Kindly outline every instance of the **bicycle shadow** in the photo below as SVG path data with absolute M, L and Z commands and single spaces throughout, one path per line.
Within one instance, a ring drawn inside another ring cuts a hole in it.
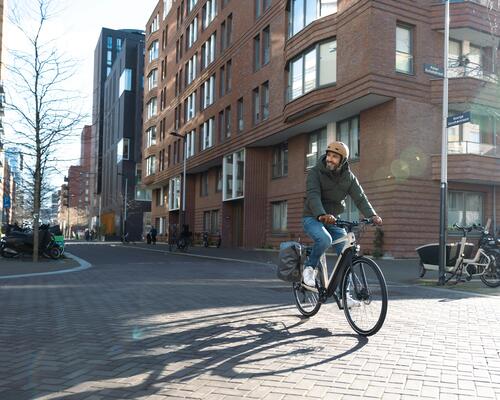
M 206 375 L 216 376 L 220 378 L 241 380 L 286 374 L 301 370 L 311 369 L 340 359 L 358 351 L 368 343 L 368 339 L 352 334 L 334 334 L 330 330 L 319 327 L 304 328 L 310 320 L 286 313 L 281 315 L 281 310 L 277 307 L 279 314 L 265 315 L 260 308 L 241 314 L 235 319 L 237 312 L 220 315 L 207 315 L 187 321 L 183 321 L 144 327 L 142 331 L 135 331 L 138 337 L 133 343 L 133 349 L 128 349 L 127 353 L 158 353 L 124 357 L 118 356 L 113 358 L 113 368 L 118 371 L 122 365 L 142 366 L 141 370 L 133 368 L 112 379 L 130 378 L 139 374 L 149 374 L 144 381 L 134 386 L 126 386 L 122 388 L 107 388 L 86 392 L 86 396 L 118 397 L 125 389 L 131 398 L 129 394 L 137 391 L 137 397 L 155 394 L 168 389 L 168 384 L 184 383 Z M 352 345 L 340 352 L 331 352 L 331 339 L 353 341 Z M 82 393 L 55 398 L 73 399 L 81 398 Z M 178 363 L 182 363 L 183 368 L 177 368 Z M 282 366 L 275 369 L 277 363 Z

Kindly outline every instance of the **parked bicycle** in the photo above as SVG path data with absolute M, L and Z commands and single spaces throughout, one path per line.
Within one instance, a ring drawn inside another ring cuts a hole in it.
M 490 287 L 496 287 L 500 286 L 500 258 L 497 250 L 489 247 L 491 240 L 487 229 L 478 225 L 466 226 L 460 226 L 454 223 L 453 227 L 458 230 L 462 231 L 462 237 L 460 242 L 447 245 L 446 254 L 445 279 L 445 284 L 454 279 L 456 283 L 463 281 L 469 281 L 475 277 L 479 277 L 484 284 Z M 419 276 L 423 277 L 427 270 L 438 270 L 438 244 L 431 244 L 418 247 L 417 251 L 420 257 L 421 272 Z M 473 230 L 477 230 L 481 232 L 481 236 L 476 253 L 472 256 L 474 247 L 472 243 L 467 243 L 467 235 Z
M 325 254 L 321 258 L 321 267 L 317 276 L 315 289 L 300 282 L 294 282 L 292 288 L 296 305 L 301 314 L 308 317 L 314 316 L 319 310 L 322 304 L 326 302 L 328 298 L 333 297 L 339 309 L 343 309 L 348 322 L 354 331 L 363 336 L 369 336 L 378 332 L 384 323 L 388 306 L 388 294 L 385 279 L 379 266 L 372 260 L 366 257 L 358 255 L 360 248 L 352 229 L 358 226 L 371 223 L 370 219 L 364 219 L 359 222 L 352 222 L 341 220 L 336 220 L 336 225 L 346 229 L 347 235 L 333 242 L 332 247 L 343 242 L 343 249 L 334 266 L 329 277 Z M 312 247 L 305 247 L 306 252 L 310 253 Z

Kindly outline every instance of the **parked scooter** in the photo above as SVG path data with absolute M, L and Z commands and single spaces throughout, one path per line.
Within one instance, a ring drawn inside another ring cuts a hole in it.
M 23 253 L 28 254 L 33 252 L 33 232 L 22 229 L 17 229 L 17 227 L 13 225 L 8 225 L 5 230 L 6 235 L 0 239 L 0 256 L 7 258 L 16 257 Z M 60 245 L 55 241 L 54 236 L 50 231 L 49 225 L 41 225 L 39 232 L 39 254 L 49 257 L 53 259 L 57 259 L 61 257 L 63 250 Z

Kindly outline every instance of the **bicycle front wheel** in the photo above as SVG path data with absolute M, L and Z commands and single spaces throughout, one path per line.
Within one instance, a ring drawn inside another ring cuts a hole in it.
M 373 260 L 364 257 L 360 257 L 352 261 L 354 262 L 346 269 L 342 283 L 342 301 L 344 312 L 348 322 L 355 332 L 363 336 L 369 336 L 378 332 L 382 326 L 386 317 L 388 302 L 387 286 L 383 275 L 379 267 Z
M 317 291 L 308 290 L 299 282 L 293 282 L 292 287 L 293 293 L 296 305 L 300 313 L 305 316 L 310 317 L 315 315 L 319 311 L 321 304 L 319 301 L 319 295 Z
M 484 284 L 490 287 L 496 287 L 500 286 L 500 256 L 495 254 L 494 252 L 488 252 L 487 255 L 490 259 L 489 263 L 486 267 L 484 271 L 480 276 L 481 279 Z M 484 257 L 482 256 L 479 261 L 479 263 L 486 262 Z

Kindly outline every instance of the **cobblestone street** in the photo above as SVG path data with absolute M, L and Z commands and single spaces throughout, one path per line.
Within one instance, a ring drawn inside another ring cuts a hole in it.
M 290 287 L 275 279 L 274 270 L 268 265 L 197 259 L 132 248 L 128 249 L 89 245 L 69 250 L 94 264 L 89 270 L 67 274 L 0 280 L 1 321 L 0 338 L 0 396 L 1 400 L 44 399 L 94 400 L 101 399 L 273 399 L 426 398 L 455 399 L 500 398 L 500 299 L 401 284 L 389 285 L 390 303 L 385 325 L 379 333 L 367 339 L 353 334 L 342 312 L 332 302 L 324 305 L 317 316 L 303 320 L 293 305 Z

